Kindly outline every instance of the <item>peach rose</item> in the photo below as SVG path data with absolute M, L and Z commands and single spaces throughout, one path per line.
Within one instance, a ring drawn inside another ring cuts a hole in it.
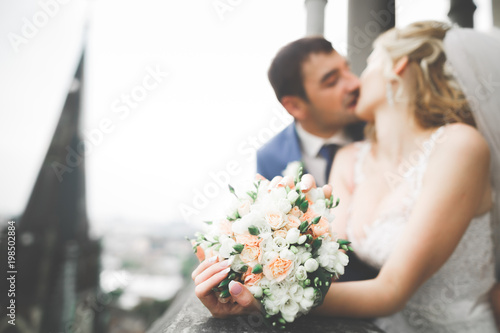
M 245 245 L 244 249 L 243 250 L 240 254 L 240 259 L 247 264 L 256 261 L 260 257 L 261 253 L 260 245 L 255 246 L 251 246 Z
M 263 275 L 262 273 L 256 274 L 251 274 L 251 273 L 247 275 L 246 276 L 244 279 L 244 284 L 247 286 L 252 286 L 256 283 L 261 279 Z
M 279 229 L 285 225 L 287 221 L 285 221 L 282 214 L 280 213 L 268 213 L 267 215 L 266 213 L 265 219 L 272 229 Z
M 312 231 L 313 237 L 316 238 L 329 232 L 329 225 L 328 221 L 325 217 L 321 217 L 320 222 L 319 220 L 318 224 L 313 224 L 309 227 Z
M 293 261 L 291 260 L 283 259 L 278 256 L 277 255 L 276 259 L 270 262 L 263 267 L 263 272 L 266 277 L 270 280 L 274 280 L 280 282 L 286 278 L 288 274 L 293 268 Z
M 279 230 L 274 231 L 273 235 L 275 238 L 278 237 L 286 238 L 287 233 L 288 232 L 282 229 L 281 229 Z
M 300 221 L 303 222 L 307 220 L 307 221 L 311 222 L 312 219 L 317 216 L 313 209 L 312 209 L 310 205 L 308 209 L 300 218 Z
M 297 216 L 291 215 L 290 214 L 286 216 L 286 219 L 288 219 L 288 224 L 286 225 L 286 229 L 288 230 L 292 228 L 297 228 L 299 227 L 301 223 L 300 219 Z M 294 208 L 296 208 L 295 206 Z
M 233 235 L 232 226 L 231 222 L 226 219 L 225 220 L 221 220 L 219 223 L 219 229 L 221 232 L 222 233 L 226 235 L 231 236 Z
M 243 244 L 246 246 L 255 246 L 259 245 L 262 240 L 257 236 L 249 234 L 239 234 L 237 235 L 236 236 L 236 242 L 242 244 Z

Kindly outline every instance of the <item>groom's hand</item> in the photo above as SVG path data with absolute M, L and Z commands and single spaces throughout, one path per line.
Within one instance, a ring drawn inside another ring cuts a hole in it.
M 218 262 L 216 256 L 202 262 L 192 273 L 192 278 L 195 283 L 195 294 L 211 313 L 213 317 L 220 318 L 225 318 L 234 315 L 246 314 L 250 313 L 261 312 L 260 302 L 256 300 L 248 289 L 239 282 L 232 281 L 229 285 L 229 289 L 231 296 L 226 303 L 221 303 L 218 296 L 211 290 L 216 287 L 228 276 L 230 263 L 226 260 Z

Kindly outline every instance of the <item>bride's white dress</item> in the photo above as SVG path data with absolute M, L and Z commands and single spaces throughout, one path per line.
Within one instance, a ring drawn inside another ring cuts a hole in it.
M 495 282 L 492 234 L 490 223 L 490 212 L 473 218 L 462 239 L 450 258 L 429 280 L 424 283 L 412 297 L 403 310 L 391 316 L 377 319 L 376 324 L 388 333 L 395 332 L 400 333 L 423 332 L 427 333 L 438 332 L 497 332 L 487 294 Z M 423 176 L 425 172 L 428 160 L 436 141 L 443 130 L 442 126 L 425 142 L 419 163 L 406 171 L 402 182 L 398 185 L 396 199 L 389 210 L 380 215 L 369 227 L 363 229 L 365 236 L 357 239 L 352 225 L 348 224 L 347 235 L 357 256 L 367 263 L 380 269 L 388 258 L 401 234 L 405 232 L 405 227 L 415 202 L 419 195 Z M 363 167 L 364 161 L 371 148 L 371 142 L 360 142 L 354 173 L 354 180 L 356 187 L 364 180 Z M 436 251 L 439 251 L 439 244 L 436 244 Z

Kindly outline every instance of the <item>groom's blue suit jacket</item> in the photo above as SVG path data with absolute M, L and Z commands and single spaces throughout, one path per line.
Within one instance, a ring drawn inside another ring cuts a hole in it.
M 302 160 L 302 156 L 300 144 L 297 132 L 296 133 L 295 123 L 292 123 L 257 151 L 257 172 L 261 175 L 270 180 L 277 175 L 282 175 L 282 172 L 290 162 Z

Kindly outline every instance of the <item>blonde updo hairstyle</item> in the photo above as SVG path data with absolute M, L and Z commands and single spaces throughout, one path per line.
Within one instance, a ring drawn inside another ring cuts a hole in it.
M 409 105 L 413 108 L 415 119 L 418 125 L 424 129 L 438 127 L 448 123 L 461 122 L 476 126 L 471 110 L 465 96 L 453 76 L 446 60 L 443 45 L 443 40 L 450 26 L 446 24 L 434 21 L 416 22 L 402 29 L 393 28 L 380 35 L 374 43 L 374 47 L 381 47 L 389 56 L 392 61 L 384 70 L 386 77 L 392 81 L 398 81 L 400 85 L 394 96 L 394 101 L 400 101 L 403 88 L 410 88 L 406 93 Z M 403 78 L 393 73 L 393 65 L 404 56 L 408 56 L 407 70 L 411 72 L 412 82 L 403 82 Z M 370 125 L 366 129 L 366 137 L 375 138 L 374 126 Z

